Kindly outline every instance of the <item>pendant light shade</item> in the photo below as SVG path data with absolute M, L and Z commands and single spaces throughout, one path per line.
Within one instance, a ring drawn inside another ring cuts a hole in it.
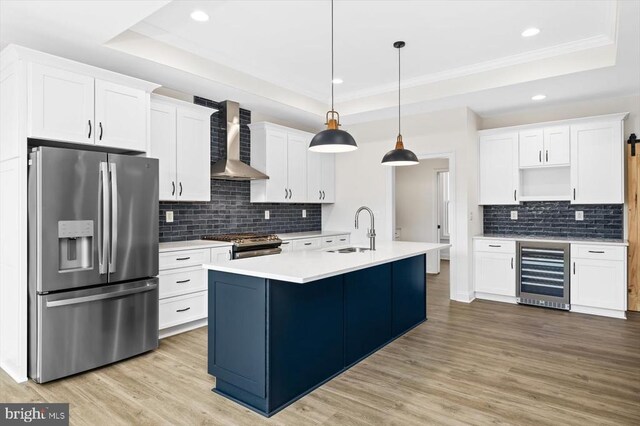
M 313 137 L 309 146 L 310 151 L 325 153 L 338 153 L 352 151 L 357 149 L 357 145 L 353 137 L 347 132 L 339 129 L 340 125 L 338 112 L 334 108 L 334 55 L 333 24 L 334 20 L 333 15 L 333 0 L 331 2 L 331 110 L 326 113 L 326 121 L 327 129 L 320 132 Z
M 393 44 L 394 48 L 398 48 L 398 127 L 398 134 L 396 144 L 394 149 L 386 153 L 382 160 L 382 164 L 386 166 L 406 166 L 419 164 L 419 161 L 416 155 L 411 151 L 404 148 L 401 132 L 401 116 L 400 79 L 401 75 L 400 60 L 400 49 L 405 46 L 405 41 L 398 41 Z

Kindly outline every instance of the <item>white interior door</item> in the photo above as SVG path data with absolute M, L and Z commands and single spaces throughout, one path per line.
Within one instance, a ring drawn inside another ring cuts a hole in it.
M 449 177 L 449 171 L 437 171 L 438 199 L 437 207 L 438 211 L 438 242 L 447 244 L 450 243 L 450 231 L 449 227 L 450 219 L 450 200 Z M 438 252 L 443 259 L 449 259 L 449 248 Z

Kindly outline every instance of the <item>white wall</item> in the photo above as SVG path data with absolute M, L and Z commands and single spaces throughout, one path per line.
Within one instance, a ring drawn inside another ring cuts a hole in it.
M 421 161 L 419 165 L 408 167 L 401 167 L 396 170 L 395 193 L 395 202 L 396 228 L 401 228 L 399 240 L 408 241 L 438 242 L 437 226 L 438 222 L 437 210 L 437 179 L 436 170 L 448 170 L 448 159 L 427 159 Z M 427 272 L 432 273 L 440 272 L 437 264 L 438 256 L 429 256 L 427 260 Z
M 451 279 L 451 299 L 470 302 L 472 296 L 470 244 L 472 236 L 481 229 L 481 219 L 477 202 L 477 157 L 476 114 L 466 108 L 457 108 L 449 110 L 403 117 L 403 135 L 405 146 L 421 157 L 437 154 L 450 154 L 452 158 L 450 163 L 453 216 L 452 220 Z M 394 225 L 394 170 L 380 164 L 383 155 L 394 147 L 397 133 L 397 122 L 395 118 L 354 125 L 344 129 L 353 135 L 360 147 L 357 151 L 336 155 L 336 204 L 323 206 L 323 229 L 334 230 L 352 230 L 352 240 L 356 243 L 366 243 L 366 229 L 353 230 L 354 212 L 362 205 L 372 208 L 376 216 L 376 229 L 381 240 L 392 240 Z

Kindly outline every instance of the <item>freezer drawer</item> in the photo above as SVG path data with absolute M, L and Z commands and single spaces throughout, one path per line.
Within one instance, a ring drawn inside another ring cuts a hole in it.
M 30 328 L 31 340 L 29 363 L 29 376 L 37 382 L 42 383 L 101 366 L 158 348 L 158 278 L 150 278 L 145 280 L 75 291 L 35 296 L 35 306 L 29 305 L 37 310 L 36 321 L 31 321 Z

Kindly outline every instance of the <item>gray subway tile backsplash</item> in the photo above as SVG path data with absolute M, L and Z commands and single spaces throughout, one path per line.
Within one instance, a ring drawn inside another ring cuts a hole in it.
M 321 204 L 283 204 L 279 203 L 257 204 L 250 203 L 250 181 L 233 181 L 211 180 L 211 202 L 160 202 L 160 216 L 159 220 L 160 242 L 179 241 L 197 239 L 204 235 L 242 232 L 275 233 L 317 231 L 321 230 Z M 221 110 L 211 117 L 211 161 L 215 162 L 226 154 L 226 125 L 224 104 L 202 98 L 194 97 L 194 103 Z M 250 130 L 247 125 L 251 122 L 251 111 L 240 109 L 240 157 L 245 163 L 250 163 Z M 167 211 L 174 211 L 174 222 L 168 224 L 165 219 Z M 270 210 L 270 220 L 264 220 L 264 210 Z M 302 218 L 302 209 L 306 210 L 307 218 Z
M 623 238 L 623 232 L 624 212 L 622 204 L 606 205 L 573 205 L 567 201 L 551 201 L 547 202 L 526 202 L 516 206 L 484 206 L 484 217 L 483 221 L 485 234 L 557 237 L 584 238 L 602 238 L 619 239 Z M 584 221 L 575 221 L 575 211 L 584 211 Z M 518 210 L 518 220 L 510 220 L 510 212 Z

